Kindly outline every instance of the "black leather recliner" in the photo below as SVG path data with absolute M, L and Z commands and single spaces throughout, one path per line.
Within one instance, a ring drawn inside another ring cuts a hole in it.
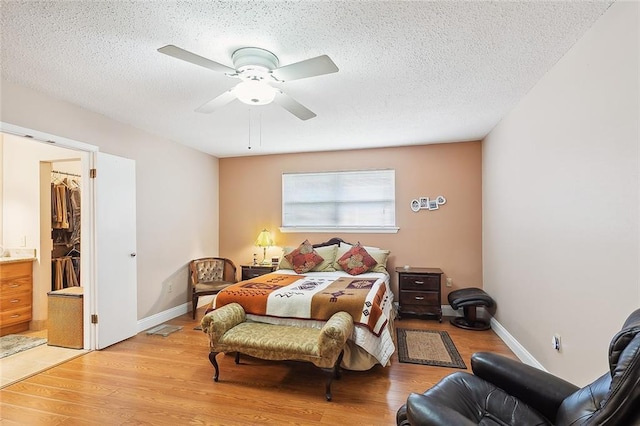
M 497 354 L 479 352 L 473 355 L 471 361 L 473 373 L 457 372 L 446 377 L 423 394 L 412 393 L 397 413 L 397 425 L 432 425 L 460 426 L 471 425 L 522 425 L 612 425 L 621 426 L 640 425 L 640 308 L 629 316 L 621 330 L 611 341 L 609 349 L 609 371 L 589 385 L 580 388 L 564 380 L 536 368 Z

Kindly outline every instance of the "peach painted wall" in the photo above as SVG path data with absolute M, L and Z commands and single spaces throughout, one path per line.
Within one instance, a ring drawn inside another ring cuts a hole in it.
M 313 244 L 337 235 L 347 241 L 389 249 L 391 254 L 387 265 L 392 277 L 392 286 L 396 292 L 394 267 L 405 265 L 442 268 L 446 276 L 453 279 L 453 289 L 471 286 L 482 286 L 481 197 L 481 142 L 459 143 L 331 152 L 225 158 L 219 160 L 220 174 L 220 255 L 230 258 L 238 265 L 250 263 L 254 252 L 262 260 L 262 250 L 252 245 L 261 229 L 268 228 L 278 245 L 268 250 L 267 257 L 280 256 L 282 246 L 297 246 L 307 237 Z M 302 172 L 371 169 L 392 168 L 396 170 L 396 221 L 399 228 L 398 234 L 376 234 L 280 233 L 281 219 L 281 174 L 287 172 Z M 420 197 L 434 197 L 442 195 L 448 200 L 439 210 L 414 212 L 410 208 L 410 200 Z M 449 290 L 443 284 L 443 304 Z

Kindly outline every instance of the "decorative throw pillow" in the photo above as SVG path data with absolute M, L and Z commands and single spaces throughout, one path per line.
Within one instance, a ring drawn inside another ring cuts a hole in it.
M 338 244 L 334 245 L 319 247 L 315 248 L 316 253 L 323 258 L 323 261 L 314 267 L 311 271 L 314 272 L 335 272 L 335 262 L 337 261 L 336 254 L 337 256 Z M 283 252 L 278 265 L 278 269 L 283 269 L 294 270 L 293 265 L 287 260 L 286 255 L 290 254 L 295 248 L 293 247 L 284 247 Z
M 334 264 L 336 257 L 338 246 L 336 245 L 327 246 L 319 247 L 315 248 L 315 250 L 323 259 L 323 261 L 312 269 L 312 272 L 331 272 L 335 271 Z
M 318 264 L 322 263 L 324 259 L 316 252 L 307 239 L 300 246 L 285 256 L 287 260 L 292 266 L 294 271 L 299 274 L 307 272 L 314 268 Z
M 386 265 L 387 259 L 390 253 L 390 250 L 376 249 L 366 248 L 368 253 L 375 259 L 377 263 L 369 272 L 389 273 L 386 269 Z
M 375 259 L 377 263 L 369 272 L 388 273 L 386 267 L 387 259 L 391 251 L 375 247 L 367 246 L 363 246 L 369 254 Z M 333 265 L 336 271 L 342 270 L 342 268 L 338 261 L 344 254 L 350 250 L 353 246 L 347 243 L 341 243 L 337 251 L 336 255 L 336 259 Z
M 338 263 L 344 271 L 352 275 L 358 275 L 366 272 L 373 268 L 377 263 L 376 261 L 359 242 L 338 259 Z
M 337 250 L 336 257 L 334 263 L 334 267 L 337 271 L 341 271 L 342 269 L 341 265 L 338 262 L 343 255 L 350 250 L 353 246 L 347 243 L 341 243 L 338 248 Z

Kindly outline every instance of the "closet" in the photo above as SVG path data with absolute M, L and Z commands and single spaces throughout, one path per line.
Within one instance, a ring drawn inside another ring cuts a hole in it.
M 80 257 L 81 253 L 80 240 L 81 222 L 80 218 L 81 208 L 80 175 L 62 171 L 52 170 L 51 175 L 51 236 L 53 245 L 51 255 L 51 290 L 56 291 L 71 287 L 81 286 L 80 277 Z
M 50 214 L 52 249 L 51 254 L 51 290 L 48 294 L 48 322 L 48 345 L 79 349 L 83 349 L 83 290 L 80 277 L 81 233 L 81 175 L 71 172 L 52 169 L 51 174 L 50 194 L 51 204 Z M 55 167 L 61 167 L 67 163 L 51 163 Z

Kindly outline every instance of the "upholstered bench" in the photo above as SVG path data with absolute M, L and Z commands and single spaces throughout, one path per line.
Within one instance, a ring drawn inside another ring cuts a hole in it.
M 214 381 L 218 382 L 219 368 L 216 358 L 218 353 L 236 352 L 235 364 L 239 364 L 239 353 L 266 360 L 285 360 L 308 361 L 320 368 L 328 374 L 325 390 L 326 399 L 330 401 L 332 397 L 330 387 L 334 377 L 339 378 L 341 361 L 345 344 L 353 330 L 353 319 L 347 312 L 336 312 L 321 329 L 279 325 L 248 321 L 244 309 L 236 302 L 214 310 L 205 315 L 201 322 L 203 332 L 209 336 L 210 344 L 209 360 L 215 368 Z

